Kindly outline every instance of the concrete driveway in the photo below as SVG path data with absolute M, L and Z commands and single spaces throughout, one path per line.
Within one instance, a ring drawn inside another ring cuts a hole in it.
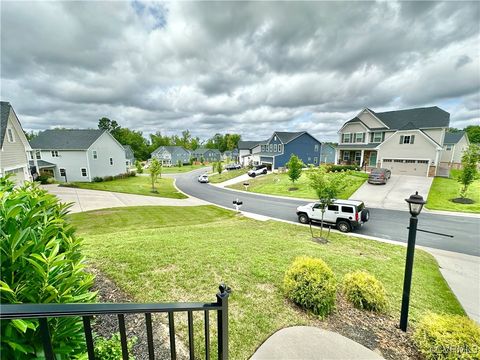
M 373 185 L 365 182 L 349 199 L 363 200 L 367 207 L 374 208 L 401 210 L 408 211 L 408 206 L 404 199 L 408 198 L 412 194 L 416 191 L 426 199 L 433 180 L 433 177 L 427 177 L 407 175 L 393 175 L 386 185 Z
M 57 185 L 46 185 L 42 187 L 59 198 L 61 202 L 74 203 L 69 212 L 73 213 L 99 209 L 106 208 L 132 206 L 190 206 L 207 205 L 208 203 L 197 198 L 178 199 L 164 198 L 158 197 L 103 191 L 64 187 L 60 187 Z

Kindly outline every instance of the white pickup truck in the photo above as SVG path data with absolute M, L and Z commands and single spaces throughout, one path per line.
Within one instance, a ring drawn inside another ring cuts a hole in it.
M 324 218 L 324 224 L 334 224 L 338 230 L 346 233 L 360 227 L 370 219 L 369 210 L 367 209 L 362 201 L 350 200 L 336 200 L 325 209 Z M 307 224 L 311 221 L 314 222 L 320 222 L 322 217 L 322 212 L 320 203 L 310 203 L 299 207 L 298 207 L 296 212 L 300 223 Z

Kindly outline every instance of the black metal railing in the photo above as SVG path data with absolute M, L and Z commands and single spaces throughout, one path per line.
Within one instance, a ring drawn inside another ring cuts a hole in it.
M 217 331 L 218 343 L 217 347 L 218 359 L 228 360 L 228 298 L 230 290 L 226 285 L 220 284 L 215 303 L 166 303 L 150 304 L 128 303 L 97 303 L 75 304 L 0 304 L 0 320 L 17 319 L 38 319 L 45 357 L 48 360 L 54 360 L 55 357 L 51 341 L 51 336 L 47 320 L 48 318 L 71 317 L 77 316 L 82 317 L 83 321 L 86 345 L 89 360 L 94 360 L 94 342 L 92 334 L 91 317 L 95 315 L 117 315 L 118 320 L 123 360 L 129 360 L 125 320 L 125 314 L 144 314 L 146 329 L 149 360 L 155 359 L 152 325 L 152 313 L 168 313 L 168 322 L 171 359 L 176 359 L 177 354 L 176 349 L 174 313 L 187 312 L 189 354 L 190 360 L 195 358 L 193 322 L 193 312 L 204 312 L 205 358 L 210 360 L 210 311 L 217 311 Z

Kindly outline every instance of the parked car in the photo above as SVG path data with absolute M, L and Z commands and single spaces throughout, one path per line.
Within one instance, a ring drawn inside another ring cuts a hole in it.
M 324 223 L 328 225 L 334 225 L 340 231 L 346 233 L 351 231 L 360 227 L 370 219 L 369 210 L 367 209 L 362 201 L 350 200 L 336 200 L 325 209 L 324 218 Z M 317 202 L 297 207 L 297 212 L 296 212 L 300 223 L 305 224 L 312 222 L 320 222 L 322 218 L 321 204 Z
M 368 183 L 373 184 L 386 184 L 388 180 L 391 176 L 391 172 L 389 169 L 381 168 L 375 168 L 371 170 L 371 171 L 368 178 Z
M 248 175 L 251 177 L 255 177 L 255 176 L 263 174 L 267 174 L 267 172 L 268 170 L 266 165 L 257 165 L 252 169 L 248 171 Z
M 236 163 L 230 163 L 232 164 L 227 164 L 225 167 L 226 170 L 236 170 L 241 169 L 241 165 Z
M 208 183 L 209 181 L 208 175 L 207 174 L 203 174 L 198 177 L 198 182 L 203 183 Z

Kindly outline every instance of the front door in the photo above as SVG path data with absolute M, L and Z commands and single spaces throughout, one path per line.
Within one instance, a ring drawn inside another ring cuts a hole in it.
M 369 166 L 376 167 L 377 161 L 377 152 L 371 152 L 370 155 L 369 162 Z

